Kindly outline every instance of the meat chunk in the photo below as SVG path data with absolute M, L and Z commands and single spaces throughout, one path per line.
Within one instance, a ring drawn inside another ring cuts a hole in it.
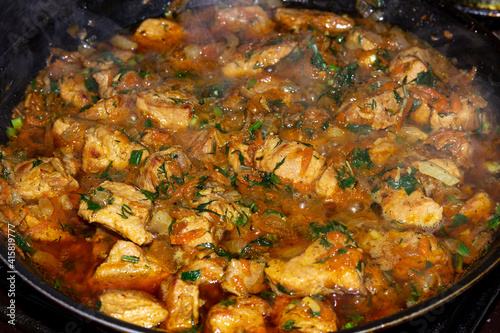
M 24 206 L 22 212 L 25 212 L 21 216 L 25 214 L 24 221 L 26 224 L 27 230 L 24 231 L 25 235 L 28 235 L 32 240 L 36 240 L 50 242 L 61 242 L 74 241 L 75 237 L 68 232 L 72 226 L 71 224 L 66 228 L 62 223 L 52 219 L 50 214 L 43 214 L 39 204 L 35 205 Z M 48 200 L 47 198 L 43 198 L 39 200 Z
M 120 94 L 104 99 L 102 99 L 88 109 L 78 114 L 78 118 L 94 121 L 97 121 L 102 124 L 110 124 L 123 122 L 131 118 L 133 109 L 135 109 L 135 99 L 128 95 Z
M 315 191 L 319 196 L 328 198 L 333 196 L 341 190 L 336 177 L 338 176 L 333 165 L 329 165 L 317 180 L 315 184 Z
M 296 9 L 286 8 L 278 8 L 275 15 L 275 20 L 287 28 L 287 30 L 291 30 L 296 31 L 309 29 L 310 27 L 318 29 L 318 30 L 335 34 L 346 31 L 353 28 L 355 22 L 350 18 L 331 13 L 315 10 Z
M 66 76 L 64 79 L 59 81 L 60 95 L 62 99 L 80 108 L 87 106 L 92 104 L 92 97 L 90 93 L 85 86 L 85 80 L 82 74 L 75 74 L 70 76 Z
M 438 150 L 447 152 L 451 156 L 459 160 L 463 163 L 470 163 L 474 151 L 470 138 L 466 132 L 448 131 L 444 131 L 436 134 L 430 137 L 425 143 L 432 145 Z
M 490 218 L 491 212 L 494 207 L 494 202 L 487 193 L 483 192 L 477 192 L 474 196 L 467 200 L 466 204 L 460 209 L 459 213 L 466 216 L 470 219 L 477 223 L 482 220 L 486 220 Z
M 134 59 L 135 55 L 133 51 L 129 49 L 128 50 L 120 48 L 114 48 L 107 52 L 96 52 L 91 55 L 86 57 L 83 61 L 84 68 L 85 67 L 93 70 L 98 69 L 101 71 L 106 71 L 110 69 L 116 69 L 117 63 L 126 63 L 130 60 Z
M 297 331 L 310 333 L 329 332 L 337 331 L 337 317 L 334 311 L 324 302 L 318 299 L 314 299 L 310 297 L 305 297 L 301 299 L 296 299 L 281 296 L 276 299 L 273 312 L 276 316 L 275 320 L 277 327 L 281 328 L 281 331 Z
M 274 24 L 268 13 L 259 6 L 247 6 L 245 7 L 237 7 L 225 8 L 216 10 L 214 22 L 211 28 L 216 31 L 230 31 L 245 39 L 257 38 L 257 37 L 265 35 L 271 32 L 274 28 Z
M 193 281 L 191 283 L 199 286 L 200 285 L 208 283 L 220 283 L 224 274 L 224 269 L 227 265 L 226 259 L 222 258 L 205 258 L 201 259 L 196 259 L 180 270 L 179 273 L 180 274 L 191 272 L 193 274 L 200 275 Z
M 85 136 L 85 141 L 82 154 L 82 168 L 84 172 L 94 173 L 103 172 L 112 162 L 112 167 L 118 170 L 123 170 L 128 167 L 131 155 L 133 151 L 142 151 L 141 162 L 146 159 L 149 154 L 147 150 L 142 146 L 136 143 L 131 142 L 123 132 L 104 126 L 97 126 L 88 130 Z
M 178 131 L 186 128 L 193 117 L 193 106 L 197 101 L 192 95 L 178 90 L 172 90 L 164 87 L 140 92 L 137 96 L 136 105 L 143 116 L 158 123 L 161 128 L 169 129 L 174 131 Z
M 281 294 L 285 291 L 290 295 L 299 296 L 305 296 L 317 294 L 326 295 L 333 293 L 366 294 L 363 282 L 361 261 L 363 257 L 362 252 L 351 244 L 344 234 L 336 232 L 328 232 L 323 239 L 319 239 L 310 245 L 303 254 L 297 256 L 286 262 L 274 259 L 269 260 L 265 269 L 265 273 L 275 291 Z
M 93 281 L 99 288 L 106 289 L 118 289 L 127 288 L 154 290 L 154 287 L 159 285 L 161 281 L 171 274 L 165 270 L 156 262 L 147 257 L 143 250 L 135 244 L 129 241 L 118 240 L 113 246 L 104 262 L 98 266 L 93 275 Z
M 268 43 L 250 50 L 245 46 L 241 51 L 237 53 L 235 58 L 231 60 L 221 68 L 225 76 L 234 77 L 247 76 L 252 77 L 262 72 L 267 66 L 275 65 L 292 52 L 292 51 L 296 45 L 296 43 L 283 40 L 278 43 Z
M 253 153 L 249 145 L 239 142 L 229 142 L 228 162 L 229 164 L 235 172 L 239 172 L 241 166 L 245 166 L 252 167 L 253 165 Z
M 425 50 L 418 47 L 411 47 L 400 52 L 389 64 L 389 70 L 392 77 L 400 83 L 404 80 L 409 83 L 417 79 L 418 75 L 429 71 L 429 67 L 430 54 Z
M 265 322 L 265 318 L 270 315 L 271 311 L 269 304 L 259 297 L 253 296 L 245 296 L 241 297 L 230 297 L 222 302 L 212 306 L 208 313 L 206 322 L 207 332 L 214 333 L 218 332 L 231 333 L 239 333 L 245 331 L 255 333 L 263 333 L 267 332 Z
M 205 162 L 215 163 L 217 159 L 216 155 L 219 148 L 225 145 L 227 143 L 221 139 L 221 134 L 217 129 L 213 128 L 200 130 L 189 138 L 185 145 L 189 151 L 192 158 Z
M 372 93 L 352 103 L 347 102 L 341 106 L 346 118 L 349 123 L 364 125 L 371 125 L 375 130 L 385 129 L 391 126 L 400 125 L 403 121 L 412 104 L 408 102 L 408 97 L 403 88 L 396 85 L 392 82 L 386 84 Z
M 42 197 L 55 197 L 71 191 L 75 191 L 79 188 L 79 184 L 64 168 L 60 160 L 56 158 L 38 157 L 40 158 L 33 159 L 17 164 L 14 168 L 14 172 L 15 178 L 14 187 L 21 196 L 25 199 L 36 199 Z
M 453 267 L 451 253 L 436 237 L 431 234 L 424 234 L 413 231 L 404 232 L 393 230 L 386 231 L 373 229 L 363 234 L 358 241 L 359 246 L 369 253 L 373 259 L 380 267 L 383 271 L 388 272 L 390 271 L 393 278 L 402 281 L 406 281 L 403 287 L 409 290 L 416 287 L 418 292 L 425 294 L 432 290 L 437 290 L 442 286 L 448 285 L 454 278 L 455 273 Z
M 189 216 L 175 222 L 171 229 L 170 237 L 172 245 L 186 245 L 192 247 L 196 247 L 202 244 L 212 244 L 216 245 L 216 239 L 214 236 L 214 232 L 212 224 L 208 218 L 202 215 L 195 215 L 193 216 Z
M 255 155 L 255 161 L 257 169 L 269 173 L 273 173 L 281 179 L 293 184 L 299 188 L 306 188 L 311 187 L 314 182 L 320 175 L 325 162 L 325 158 L 314 150 L 312 147 L 296 141 L 281 140 L 278 136 L 267 137 L 263 146 L 258 149 Z
M 167 318 L 168 313 L 164 307 L 149 294 L 136 290 L 109 290 L 99 295 L 100 307 L 100 311 L 115 318 L 141 326 L 150 328 L 156 326 Z
M 141 188 L 153 192 L 155 192 L 158 185 L 163 182 L 170 182 L 175 177 L 182 179 L 186 173 L 192 172 L 193 165 L 188 157 L 179 146 L 176 146 L 153 154 L 148 157 L 142 167 L 138 176 L 137 175 L 136 184 Z
M 147 244 L 152 241 L 152 234 L 145 230 L 149 220 L 152 203 L 138 190 L 132 186 L 125 184 L 105 181 L 85 200 L 81 200 L 78 212 L 79 215 L 91 223 L 99 223 L 116 232 L 128 239 L 139 245 Z M 107 200 L 97 199 L 103 197 Z
M 199 290 L 197 286 L 189 284 L 178 278 L 171 278 L 162 282 L 160 292 L 160 296 L 165 303 L 168 313 L 168 317 L 165 325 L 166 330 L 170 332 L 185 331 L 190 329 L 197 325 L 199 320 L 199 309 L 200 305 Z
M 182 41 L 184 37 L 184 33 L 181 25 L 171 20 L 163 18 L 150 18 L 143 21 L 137 29 L 134 35 L 134 40 L 138 42 L 141 46 L 154 49 L 160 52 L 167 53 L 173 46 Z
M 374 143 L 374 147 L 369 149 L 369 155 L 372 162 L 376 165 L 382 166 L 397 162 L 400 155 L 401 149 L 401 145 L 397 141 L 395 135 L 390 134 L 385 137 L 380 138 L 376 139 Z
M 364 30 L 360 27 L 356 27 L 350 31 L 346 38 L 346 43 L 349 43 L 345 46 L 352 49 L 360 49 L 364 51 L 370 51 L 378 49 L 382 43 L 381 37 L 373 32 Z
M 84 138 L 87 130 L 91 126 L 83 121 L 77 121 L 76 119 L 63 117 L 65 118 L 58 118 L 54 123 L 52 127 L 52 131 L 54 136 L 54 142 L 56 146 L 68 147 L 76 151 L 82 151 L 84 143 Z
M 223 277 L 221 285 L 223 289 L 239 296 L 243 296 L 249 294 L 257 294 L 268 288 L 264 282 L 264 269 L 266 264 L 252 260 L 240 259 L 232 259 L 229 263 Z
M 473 131 L 479 128 L 483 122 L 482 113 L 478 111 L 487 106 L 487 102 L 481 97 L 471 93 L 466 96 L 459 96 L 455 94 L 449 97 L 449 101 L 450 107 L 444 110 L 432 110 L 430 117 L 430 125 L 432 129 L 436 131 L 442 129 L 449 129 L 461 131 L 466 131 L 468 130 Z
M 125 71 L 114 69 L 101 70 L 93 74 L 92 76 L 99 85 L 99 94 L 101 98 L 106 99 L 116 96 L 119 94 L 123 96 L 133 96 L 134 94 L 133 90 L 142 90 L 148 86 L 144 78 L 140 73 L 140 72 L 132 70 Z
M 221 195 L 225 191 L 223 187 L 216 187 L 212 188 L 207 188 L 199 192 L 202 197 L 192 203 L 198 207 L 200 206 L 205 206 L 207 210 L 215 213 L 216 214 L 201 213 L 211 221 L 217 224 L 216 237 L 222 236 L 222 230 L 218 230 L 221 228 L 228 231 L 233 230 L 235 225 L 240 225 L 245 224 L 249 220 L 251 213 L 251 209 L 238 204 L 234 202 L 240 196 L 234 197 L 233 201 Z M 213 217 L 217 214 L 217 218 Z
M 442 207 L 432 199 L 424 195 L 423 190 L 415 190 L 409 196 L 404 189 L 396 190 L 389 189 L 387 190 L 381 190 L 381 195 L 382 199 L 381 203 L 384 213 L 387 214 L 390 220 L 395 220 L 407 227 L 414 227 L 423 228 L 427 230 L 434 230 L 439 227 L 441 221 L 443 216 L 443 207 Z

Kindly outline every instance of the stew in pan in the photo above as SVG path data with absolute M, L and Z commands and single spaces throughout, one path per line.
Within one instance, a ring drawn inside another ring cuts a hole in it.
M 464 71 L 430 47 L 399 28 L 366 19 L 325 12 L 252 5 L 219 5 L 194 12 L 166 13 L 164 17 L 147 19 L 138 26 L 97 44 L 83 44 L 75 51 L 53 49 L 46 67 L 33 80 L 20 104 L 13 111 L 8 144 L 1 148 L 0 219 L 4 235 L 14 230 L 18 253 L 29 259 L 55 288 L 90 307 L 132 323 L 171 332 L 331 332 L 359 325 L 397 312 L 430 297 L 451 285 L 475 260 L 485 254 L 500 220 L 500 157 L 498 129 L 489 106 L 474 84 L 474 70 Z

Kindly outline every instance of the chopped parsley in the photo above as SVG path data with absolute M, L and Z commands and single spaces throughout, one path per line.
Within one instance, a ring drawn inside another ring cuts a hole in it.
M 414 176 L 417 171 L 417 169 L 413 168 L 411 168 L 411 173 L 400 176 L 400 179 L 396 181 L 397 180 L 389 180 L 388 183 L 391 188 L 399 190 L 400 189 L 404 189 L 408 195 L 409 195 L 416 190 L 416 185 L 420 183 L 418 181 Z
M 196 270 L 192 271 L 182 272 L 181 277 L 182 280 L 184 281 L 188 281 L 193 282 L 197 280 L 201 275 L 201 270 Z

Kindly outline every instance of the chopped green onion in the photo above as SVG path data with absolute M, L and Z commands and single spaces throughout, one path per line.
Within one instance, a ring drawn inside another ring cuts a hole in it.
M 130 165 L 139 165 L 141 161 L 143 152 L 143 150 L 133 150 L 130 157 L 129 162 Z
M 138 263 L 139 261 L 139 257 L 135 256 L 122 255 L 121 258 L 122 261 L 133 263 Z
M 22 117 L 17 117 L 19 118 L 15 118 L 11 120 L 12 124 L 14 129 L 17 130 L 21 128 L 23 124 L 22 121 Z

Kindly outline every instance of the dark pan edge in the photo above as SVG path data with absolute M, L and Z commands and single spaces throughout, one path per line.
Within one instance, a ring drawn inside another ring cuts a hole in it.
M 396 314 L 353 329 L 345 330 L 345 332 L 372 332 L 387 328 L 392 327 L 417 317 L 431 310 L 444 305 L 452 299 L 466 291 L 474 284 L 478 282 L 496 266 L 500 263 L 500 249 L 497 238 L 497 245 L 493 250 L 484 257 L 482 261 L 473 267 L 455 284 L 434 297 Z M 152 330 L 147 329 L 118 320 L 86 307 L 65 296 L 46 284 L 43 284 L 41 279 L 30 270 L 21 264 L 22 258 L 16 257 L 15 268 L 19 277 L 36 290 L 61 306 L 83 317 L 108 327 L 125 332 L 152 332 Z M 484 29 L 472 19 L 464 15 L 459 15 L 461 22 L 475 32 L 482 38 L 491 40 L 492 49 L 496 50 L 496 54 L 500 54 L 499 42 L 488 32 Z M 4 244 L 0 248 L 0 257 L 7 265 L 7 250 Z M 484 80 L 491 82 L 491 78 L 487 76 L 486 70 Z M 433 7 L 445 6 L 444 5 L 433 3 Z M 431 1 L 425 0 L 421 3 L 431 3 Z M 498 96 L 496 88 L 494 94 Z M 493 80 L 493 82 L 500 82 L 500 81 Z

